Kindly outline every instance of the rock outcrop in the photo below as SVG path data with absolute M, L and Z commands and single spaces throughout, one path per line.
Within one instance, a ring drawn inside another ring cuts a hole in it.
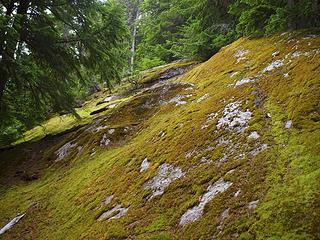
M 51 119 L 41 126 L 49 131 L 51 136 L 44 137 L 39 127 L 27 132 L 25 139 L 37 139 L 0 152 L 0 181 L 1 187 L 0 206 L 0 226 L 3 239 L 248 239 L 320 239 L 319 230 L 320 128 L 320 36 L 301 32 L 292 32 L 271 37 L 251 40 L 243 38 L 222 49 L 208 61 L 201 64 L 190 62 L 178 62 L 150 70 L 136 78 L 133 84 L 126 82 L 119 86 L 112 95 L 99 91 L 78 110 L 83 119 L 79 122 L 67 115 Z M 29 181 L 22 181 L 15 172 L 36 173 L 38 177 Z M 37 208 L 10 221 L 15 216 L 33 202 L 38 202 Z

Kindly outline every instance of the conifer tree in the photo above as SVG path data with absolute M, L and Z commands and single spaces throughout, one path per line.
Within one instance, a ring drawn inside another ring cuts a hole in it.
M 125 62 L 127 47 L 126 41 L 128 34 L 122 7 L 114 1 L 103 2 L 95 0 L 80 0 L 74 1 L 62 0 L 56 1 L 48 0 L 44 1 L 24 0 L 3 0 L 0 5 L 0 115 L 0 128 L 3 133 L 5 126 L 14 124 L 31 126 L 34 122 L 45 117 L 48 112 L 65 110 L 73 111 L 74 101 L 73 89 L 91 79 L 84 78 L 86 73 L 111 86 L 112 81 L 119 81 Z

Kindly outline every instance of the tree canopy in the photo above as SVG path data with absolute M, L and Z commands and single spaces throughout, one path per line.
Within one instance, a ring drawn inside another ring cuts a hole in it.
M 320 27 L 320 2 L 313 0 L 178 0 L 146 0 L 141 4 L 142 14 L 140 22 L 139 34 L 138 55 L 139 60 L 136 65 L 139 70 L 181 58 L 193 58 L 206 59 L 210 57 L 223 46 L 233 41 L 237 38 L 243 36 L 257 37 L 283 31 L 304 28 Z
M 20 128 L 31 127 L 36 121 L 41 121 L 48 112 L 66 110 L 73 111 L 75 98 L 84 85 L 94 81 L 106 82 L 109 88 L 114 81 L 119 81 L 122 75 L 123 68 L 126 64 L 125 60 L 127 53 L 127 43 L 128 33 L 122 6 L 114 1 L 103 2 L 92 0 L 84 0 L 70 1 L 64 0 L 54 1 L 8 0 L 1 2 L 0 15 L 0 30 L 1 34 L 0 43 L 0 118 L 2 131 L 14 131 Z

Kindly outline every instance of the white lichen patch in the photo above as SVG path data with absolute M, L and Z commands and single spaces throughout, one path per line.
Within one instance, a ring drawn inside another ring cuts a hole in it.
M 197 100 L 197 103 L 199 103 L 205 100 L 209 97 L 209 94 L 206 94 L 204 95 Z
M 312 39 L 319 37 L 319 35 L 313 34 L 309 34 L 311 35 L 307 35 L 307 36 L 302 38 L 303 40 L 307 40 Z
M 140 172 L 144 172 L 149 168 L 150 164 L 150 163 L 146 157 L 141 164 L 140 168 Z
M 247 59 L 246 56 L 246 55 L 250 52 L 242 47 L 238 48 L 240 49 L 237 49 L 234 55 L 234 57 L 235 57 L 237 61 L 236 62 L 237 64 L 241 62 L 242 61 Z
M 294 58 L 301 57 L 299 56 L 303 55 L 303 53 L 299 51 L 296 51 L 292 53 L 292 57 Z
M 228 145 L 232 142 L 231 141 L 224 138 L 224 136 L 222 136 L 218 138 L 217 143 L 218 141 L 217 146 Z
M 227 209 L 222 213 L 220 219 L 221 217 L 221 221 L 223 221 L 227 219 L 229 217 L 230 213 L 230 209 Z
M 100 146 L 108 146 L 111 142 L 110 138 L 109 140 L 106 134 L 104 134 L 102 140 L 100 142 Z
M 77 147 L 78 155 L 80 155 L 81 154 L 84 148 L 83 146 L 79 146 Z
M 246 155 L 245 153 L 241 153 L 237 156 L 236 157 L 237 160 L 241 160 L 245 159 Z
M 74 148 L 78 146 L 77 143 L 74 143 L 71 141 L 65 144 L 55 152 L 57 156 L 56 162 L 63 160 L 68 154 L 70 149 Z
M 96 149 L 94 147 L 92 150 L 91 148 L 90 155 L 90 156 L 94 156 L 96 153 Z
M 103 213 L 99 216 L 97 220 L 100 221 L 104 220 L 108 218 L 108 220 L 112 220 L 121 218 L 122 217 L 127 213 L 128 209 L 129 208 L 124 208 L 120 205 L 119 204 L 117 205 L 111 209 Z M 113 217 L 110 217 L 111 216 Z
M 194 149 L 190 151 L 185 154 L 186 159 L 187 158 L 190 158 L 198 155 L 200 153 L 195 149 Z
M 248 208 L 249 209 L 256 209 L 258 202 L 260 201 L 258 200 L 250 202 L 249 201 Z
M 217 118 L 218 114 L 219 113 L 212 113 L 208 115 L 207 116 L 206 122 L 201 126 L 201 128 L 202 130 L 207 128 L 209 127 L 211 122 L 212 122 Z
M 231 74 L 230 77 L 232 78 L 238 75 L 239 73 L 240 72 L 235 72 Z
M 220 223 L 218 227 L 217 226 L 217 230 L 221 230 L 220 231 L 222 230 L 222 225 L 225 220 L 230 216 L 230 210 L 229 208 L 225 210 L 224 210 L 221 215 L 220 218 Z
M 238 102 L 234 102 L 229 104 L 228 104 L 223 111 L 223 117 L 218 120 L 217 128 L 219 129 L 224 128 L 230 130 L 235 131 L 239 133 L 244 131 L 247 127 L 248 122 L 251 118 L 252 114 L 248 109 L 244 112 L 240 110 L 240 103 Z
M 291 58 L 298 58 L 302 56 L 310 58 L 310 57 L 314 57 L 314 56 L 319 54 L 320 53 L 320 49 L 313 49 L 315 50 L 305 51 L 298 51 L 298 50 L 293 52 L 291 55 Z M 288 53 L 286 57 L 287 59 L 290 55 L 290 52 L 289 55 Z
M 0 230 L 0 235 L 4 234 L 5 232 L 9 230 L 21 220 L 25 215 L 25 213 L 21 214 L 20 214 L 13 219 L 2 228 Z
M 177 106 L 184 105 L 188 103 L 185 99 L 191 97 L 192 95 L 193 94 L 183 95 L 180 94 L 178 95 L 169 101 L 169 103 L 174 103 L 176 107 Z
M 115 129 L 109 129 L 108 132 L 108 134 L 112 135 L 115 131 Z
M 273 53 L 272 56 L 274 58 L 280 54 L 280 51 L 277 51 Z
M 200 160 L 200 164 L 210 164 L 211 162 L 211 160 L 205 157 L 202 157 Z
M 291 129 L 292 128 L 292 124 L 293 124 L 292 120 L 290 120 L 286 122 L 285 125 L 286 130 L 287 129 Z
M 108 128 L 108 126 L 103 125 L 98 127 L 95 129 L 95 132 L 100 132 L 100 131 Z
M 255 149 L 250 152 L 250 154 L 254 157 L 256 156 L 263 151 L 265 151 L 268 147 L 268 145 L 267 144 L 263 144 L 259 146 Z
M 106 103 L 110 102 L 116 98 L 116 96 L 112 95 L 108 97 L 103 100 L 104 103 Z
M 111 203 L 114 197 L 114 195 L 109 195 L 111 196 L 108 196 L 104 199 L 102 201 L 95 209 L 97 210 L 104 206 L 106 206 Z
M 235 197 L 239 197 L 241 192 L 241 189 L 239 189 L 238 191 L 237 189 L 237 193 L 236 191 L 233 196 Z
M 218 162 L 218 166 L 222 163 L 227 162 L 229 158 L 228 155 L 229 154 L 223 153 L 221 158 L 220 158 Z
M 248 137 L 250 139 L 256 140 L 261 137 L 260 136 L 255 130 L 253 133 L 252 131 Z
M 275 61 L 270 64 L 263 70 L 262 69 L 262 73 L 265 73 L 273 71 L 273 70 L 281 67 L 285 65 L 284 64 L 283 60 L 277 60 Z
M 113 95 L 110 96 L 105 98 L 103 101 L 105 103 L 111 102 L 114 98 L 115 100 L 115 96 Z
M 109 107 L 107 108 L 113 109 L 117 107 L 119 105 L 117 104 L 111 104 L 107 106 Z
M 161 130 L 158 135 L 160 138 L 164 137 L 166 135 L 166 131 L 162 130 Z
M 256 77 L 248 77 L 250 78 L 245 78 L 238 81 L 233 85 L 236 87 L 238 87 L 248 83 L 252 83 L 257 81 L 259 79 Z
M 207 192 L 202 196 L 198 205 L 191 208 L 187 210 L 187 212 L 183 214 L 180 220 L 179 224 L 181 225 L 185 225 L 193 222 L 199 219 L 203 214 L 204 209 L 206 204 L 212 200 L 216 195 L 225 191 L 233 184 L 231 182 L 227 182 L 222 179 L 211 185 L 207 188 Z
M 147 182 L 144 184 L 144 188 L 152 190 L 152 194 L 149 199 L 149 200 L 156 196 L 162 195 L 167 187 L 174 181 L 184 176 L 185 175 L 183 171 L 178 167 L 175 167 L 166 163 L 159 166 L 157 175 L 151 180 Z
M 102 205 L 106 205 L 110 204 L 114 196 L 113 195 L 109 195 L 111 196 L 107 196 L 102 202 Z
M 205 150 L 206 152 L 210 152 L 214 150 L 215 148 L 212 146 L 208 146 Z

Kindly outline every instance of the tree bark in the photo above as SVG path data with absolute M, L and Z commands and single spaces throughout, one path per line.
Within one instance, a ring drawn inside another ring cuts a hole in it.
M 290 8 L 294 7 L 295 3 L 294 4 L 294 0 L 289 0 L 287 1 L 288 3 L 287 4 L 289 8 Z
M 8 18 L 6 23 L 4 25 L 1 30 L 1 34 L 0 51 L 0 56 L 2 56 L 4 51 L 4 44 L 6 40 L 6 31 L 8 27 L 9 29 L 8 23 L 9 25 L 9 18 L 12 14 L 14 9 L 14 5 L 16 1 L 12 0 L 6 7 L 6 12 L 5 14 L 7 18 Z
M 138 21 L 140 13 L 139 9 L 138 7 L 136 14 L 133 25 L 132 38 L 131 47 L 130 52 L 131 50 L 130 65 L 130 73 L 133 73 L 134 67 L 135 55 L 136 45 L 136 41 L 137 29 Z
M 295 19 L 295 16 L 293 16 L 288 25 L 290 26 L 288 26 L 290 30 L 295 30 L 297 27 L 295 23 L 293 22 L 294 20 L 292 19 Z M 290 11 L 293 10 L 293 9 L 295 5 L 295 0 L 288 0 L 287 3 L 287 5 Z
M 314 27 L 316 27 L 320 21 L 320 18 L 319 13 L 320 9 L 319 4 L 320 6 L 320 1 L 318 0 L 314 0 L 312 3 L 312 11 L 313 23 Z
M 2 75 L 6 74 L 4 73 L 6 72 L 2 70 L 2 66 L 0 70 L 1 75 L 0 82 L 0 114 L 2 111 L 2 100 L 1 102 L 5 88 L 6 83 L 5 79 L 7 79 L 7 77 Z

